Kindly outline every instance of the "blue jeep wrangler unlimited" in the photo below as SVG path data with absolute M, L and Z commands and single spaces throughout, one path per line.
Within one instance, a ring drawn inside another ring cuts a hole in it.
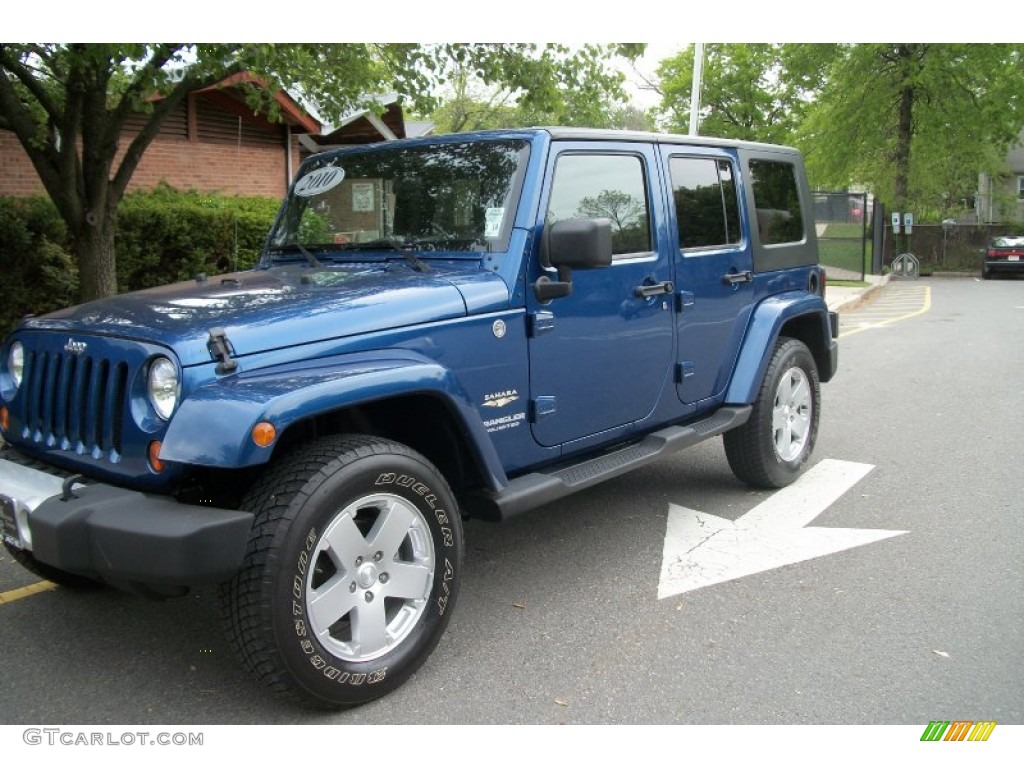
M 368 701 L 400 686 L 435 648 L 454 609 L 463 566 L 463 517 L 503 520 L 721 433 L 734 474 L 757 487 L 780 487 L 794 480 L 812 453 L 819 420 L 819 384 L 832 378 L 837 368 L 836 318 L 827 311 L 808 190 L 800 154 L 789 148 L 714 139 L 573 129 L 532 129 L 458 135 L 364 146 L 316 155 L 304 163 L 278 215 L 256 270 L 137 292 L 25 320 L 0 349 L 0 422 L 7 445 L 0 456 L 0 497 L 5 547 L 30 571 L 67 586 L 103 583 L 154 596 L 180 595 L 196 585 L 218 584 L 228 637 L 245 665 L 274 689 L 312 703 L 340 707 Z

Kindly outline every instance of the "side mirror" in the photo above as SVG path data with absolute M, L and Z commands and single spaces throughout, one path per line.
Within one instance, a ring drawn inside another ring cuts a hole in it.
M 553 281 L 542 275 L 533 286 L 538 299 L 544 301 L 571 295 L 571 269 L 587 269 L 607 267 L 612 263 L 612 246 L 611 223 L 609 219 L 567 219 L 555 223 L 546 229 L 541 248 L 542 265 L 557 268 L 559 281 Z

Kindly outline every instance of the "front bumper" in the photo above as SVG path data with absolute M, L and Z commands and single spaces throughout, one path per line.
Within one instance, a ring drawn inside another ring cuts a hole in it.
M 72 485 L 56 475 L 0 458 L 0 520 L 4 543 L 11 548 L 29 551 L 36 560 L 61 570 L 83 575 L 129 589 L 148 586 L 186 587 L 223 581 L 235 574 L 242 563 L 253 521 L 253 513 L 178 503 L 174 498 L 141 493 L 106 484 Z

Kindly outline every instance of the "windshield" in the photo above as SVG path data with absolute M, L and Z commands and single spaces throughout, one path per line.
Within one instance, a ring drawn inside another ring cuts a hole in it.
M 333 251 L 408 248 L 462 252 L 506 249 L 529 148 L 525 141 L 496 140 L 443 144 L 421 147 L 331 153 L 304 166 L 269 237 L 270 251 L 299 250 Z

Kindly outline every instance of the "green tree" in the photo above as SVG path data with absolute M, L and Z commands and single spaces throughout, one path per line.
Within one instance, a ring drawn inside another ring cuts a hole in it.
M 794 58 L 794 73 L 789 77 L 786 67 L 787 46 L 775 44 L 714 43 L 705 45 L 700 104 L 700 135 L 789 144 L 793 131 L 801 118 L 812 79 L 804 70 L 795 70 L 795 64 L 810 67 L 818 60 L 808 55 L 798 61 Z M 691 87 L 694 68 L 695 47 L 691 45 L 659 64 L 657 88 L 662 97 L 660 111 L 667 129 L 684 133 L 688 131 L 691 105 Z
M 457 62 L 451 68 L 437 108 L 429 115 L 439 134 L 483 129 L 551 125 L 580 126 L 603 128 L 649 129 L 654 126 L 644 113 L 627 103 L 622 86 L 625 77 L 612 64 L 614 57 L 633 58 L 641 52 L 641 46 L 626 44 L 604 47 L 588 46 L 575 51 L 560 47 L 554 51 L 553 58 L 565 71 L 556 78 L 540 73 L 549 80 L 542 90 L 524 88 L 515 81 L 500 83 L 482 76 L 482 71 Z
M 523 91 L 519 102 L 530 109 L 552 109 L 568 100 L 584 100 L 596 92 L 595 78 L 610 50 L 636 55 L 642 47 L 628 44 L 611 49 L 592 45 L 574 51 L 563 46 L 524 44 L 369 44 L 135 44 L 0 44 L 0 128 L 11 130 L 21 143 L 73 239 L 80 277 L 80 299 L 88 300 L 110 295 L 117 291 L 114 238 L 118 205 L 141 158 L 167 117 L 193 89 L 211 85 L 236 72 L 247 71 L 264 81 L 268 88 L 250 88 L 252 106 L 274 114 L 273 92 L 282 87 L 311 101 L 327 119 L 337 118 L 360 101 L 361 94 L 394 90 L 411 98 L 418 109 L 434 107 L 433 88 L 453 72 L 466 69 L 488 85 Z M 122 147 L 124 121 L 140 111 L 148 116 L 143 128 Z
M 955 206 L 976 187 L 978 172 L 995 168 L 1024 125 L 1024 49 L 1021 45 L 896 43 L 837 46 L 836 54 L 824 68 L 821 87 L 798 132 L 797 143 L 805 151 L 811 183 L 839 187 L 857 183 L 867 185 L 897 210 L 915 209 L 922 212 Z M 793 46 L 794 55 L 799 55 L 800 46 Z

